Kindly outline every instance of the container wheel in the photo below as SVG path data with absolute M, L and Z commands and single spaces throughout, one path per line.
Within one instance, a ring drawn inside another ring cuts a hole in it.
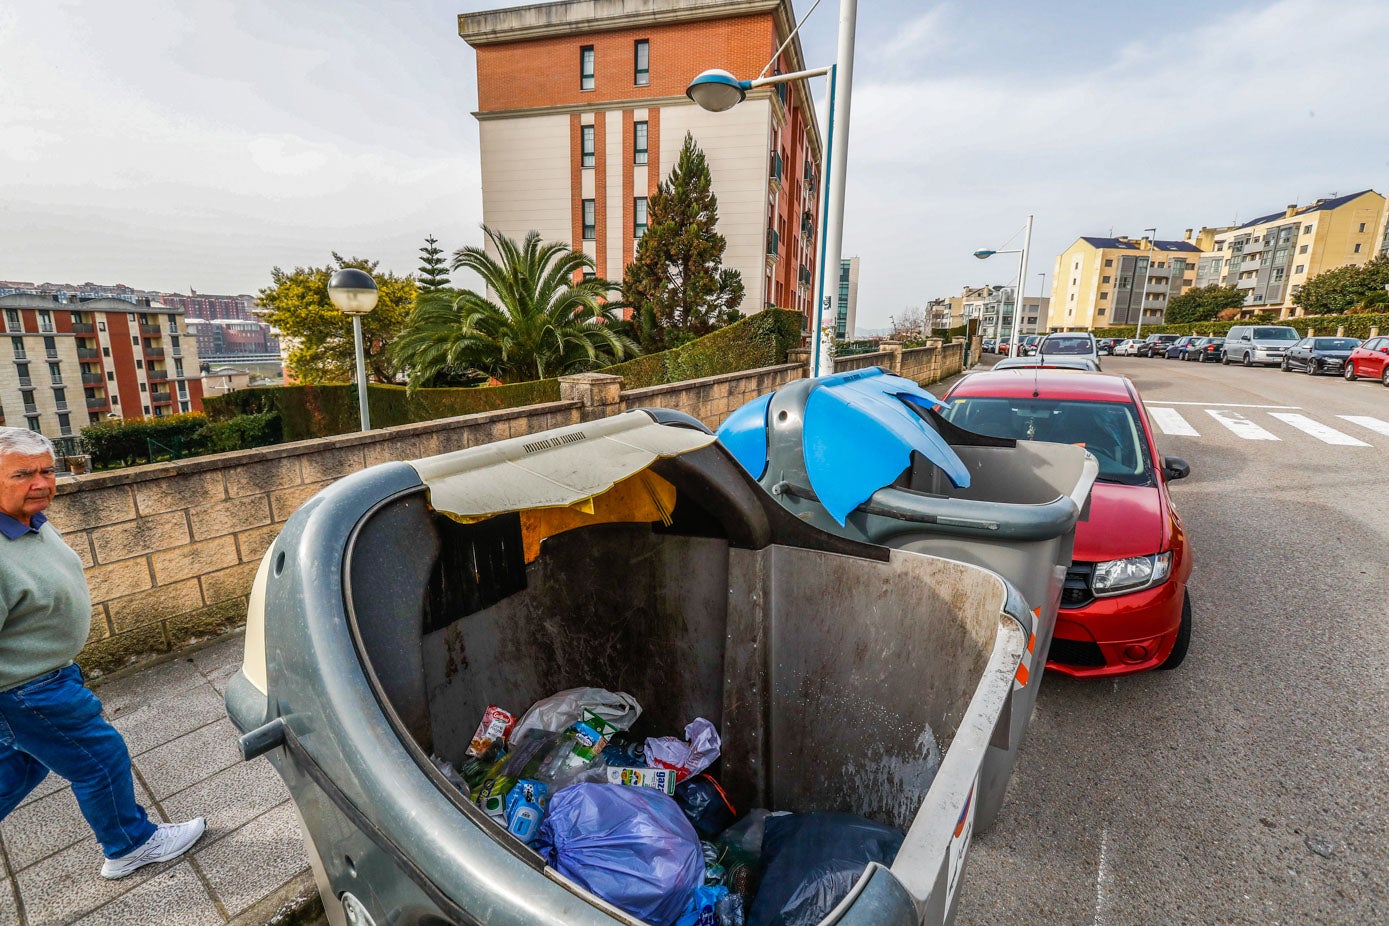
M 1343 374 L 1343 378 L 1348 382 L 1354 382 L 1357 378 L 1357 371 L 1354 363 L 1348 363 Z
M 1192 611 L 1189 593 L 1184 593 L 1184 599 L 1181 622 L 1173 648 L 1167 659 L 1156 668 L 1160 670 L 1171 670 L 1180 666 L 1186 657 L 1189 648 L 1192 626 Z

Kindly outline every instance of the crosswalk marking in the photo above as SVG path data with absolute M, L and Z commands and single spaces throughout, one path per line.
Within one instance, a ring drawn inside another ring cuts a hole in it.
M 1376 418 L 1368 416 L 1346 415 L 1340 415 L 1339 418 L 1384 435 L 1389 435 L 1389 422 Z
M 1242 408 L 1265 409 L 1298 410 L 1301 406 L 1261 405 L 1215 402 L 1174 401 L 1151 399 L 1145 399 L 1145 405 L 1184 405 L 1223 408 Z
M 1369 446 L 1367 443 L 1312 419 L 1304 415 L 1290 413 L 1272 412 L 1271 416 L 1328 444 L 1344 446 Z
M 1172 408 L 1153 407 L 1148 409 L 1150 416 L 1165 434 L 1174 435 L 1200 437 L 1199 433 L 1177 410 Z
M 1238 412 L 1211 408 L 1206 410 L 1209 415 L 1222 425 L 1239 437 L 1248 440 L 1277 441 L 1281 439 Z

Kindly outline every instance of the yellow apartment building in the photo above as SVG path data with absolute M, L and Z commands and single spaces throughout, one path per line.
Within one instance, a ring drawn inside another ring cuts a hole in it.
M 1201 253 L 1188 228 L 1185 240 L 1153 240 L 1146 238 L 1082 236 L 1056 259 L 1046 327 L 1050 330 L 1084 330 L 1124 325 L 1157 324 L 1163 321 L 1169 299 L 1195 285 L 1197 266 Z
M 1265 311 L 1287 319 L 1302 313 L 1292 300 L 1305 280 L 1324 271 L 1348 265 L 1363 265 L 1385 248 L 1385 197 L 1371 189 L 1350 195 L 1319 199 L 1309 206 L 1288 205 L 1283 211 L 1261 216 L 1235 228 L 1202 229 L 1196 240 L 1206 245 L 1197 280 L 1200 285 L 1234 285 L 1245 291 L 1244 317 Z

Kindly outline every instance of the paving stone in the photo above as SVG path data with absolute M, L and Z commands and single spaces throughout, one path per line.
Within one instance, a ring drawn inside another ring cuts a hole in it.
M 200 677 L 198 684 L 193 688 L 144 704 L 135 705 L 113 720 L 113 724 L 124 736 L 131 755 L 137 756 L 224 717 L 225 710 L 222 698 L 213 687 Z
M 205 886 L 188 863 L 184 862 L 166 870 L 107 905 L 73 922 L 70 926 L 129 926 L 137 923 L 143 926 L 214 926 L 222 923 L 223 919 Z
M 28 926 L 60 926 L 92 911 L 130 891 L 174 864 L 147 866 L 120 880 L 106 880 L 99 873 L 103 858 L 100 848 L 93 839 L 76 844 L 18 873 L 15 881 L 24 905 Z M 137 918 L 129 922 L 143 922 Z
M 296 815 L 290 801 L 272 809 L 196 853 L 196 862 L 230 916 L 235 916 L 255 903 L 275 892 L 278 888 L 309 867 Z
M 230 720 L 225 718 L 143 753 L 134 763 L 157 799 L 161 800 L 242 761 L 237 745 L 238 732 Z
M 289 798 L 288 791 L 268 760 L 263 757 L 250 762 L 241 762 L 161 801 L 162 805 L 173 820 L 182 820 L 197 816 L 206 816 L 210 839 L 217 839 Z
M 0 926 L 19 926 L 17 903 L 11 882 L 7 879 L 0 878 Z
M 69 786 L 63 788 L 39 800 L 24 804 L 11 813 L 0 825 L 10 863 L 14 870 L 21 871 L 53 853 L 83 842 L 94 848 L 97 844 L 90 828 L 81 814 L 77 801 Z M 138 779 L 135 783 L 136 800 L 148 809 L 152 820 L 163 822 Z M 64 786 L 66 781 L 51 773 L 49 778 L 57 778 Z
M 236 633 L 190 654 L 185 658 L 207 676 L 226 666 L 239 667 L 242 661 L 244 649 L 244 634 Z
M 115 720 L 135 707 L 192 689 L 205 681 L 196 665 L 183 659 L 174 659 L 153 667 L 142 670 L 120 679 L 92 686 L 92 690 L 102 702 L 108 719 Z

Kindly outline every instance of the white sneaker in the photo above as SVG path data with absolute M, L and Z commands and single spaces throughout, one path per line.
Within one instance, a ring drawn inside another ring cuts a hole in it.
M 155 832 L 140 846 L 123 856 L 104 860 L 100 875 L 108 879 L 120 879 L 149 864 L 167 861 L 179 857 L 192 847 L 204 833 L 206 826 L 205 819 L 201 817 L 176 824 L 159 824 Z

